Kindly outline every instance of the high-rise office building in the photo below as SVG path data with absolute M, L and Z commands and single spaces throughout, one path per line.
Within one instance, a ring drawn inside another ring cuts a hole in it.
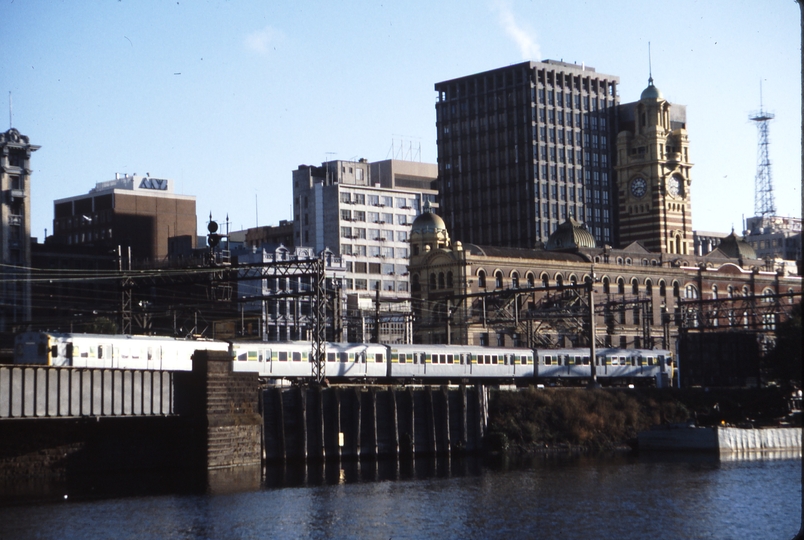
M 30 217 L 30 182 L 32 170 L 30 163 L 31 154 L 41 147 L 31 144 L 28 137 L 20 134 L 16 129 L 11 128 L 4 133 L 0 133 L 0 186 L 2 193 L 0 204 L 0 257 L 2 278 L 0 285 L 0 332 L 11 331 L 14 324 L 30 321 L 31 313 L 30 282 L 26 277 L 31 265 Z
M 441 213 L 454 236 L 468 242 L 502 246 L 531 247 L 543 242 L 569 215 L 584 223 L 600 244 L 616 244 L 616 195 L 613 173 L 613 161 L 617 131 L 618 77 L 599 73 L 587 66 L 548 60 L 542 62 L 526 62 L 435 84 L 437 99 L 438 169 Z
M 350 310 L 373 310 L 377 290 L 381 300 L 394 306 L 394 311 L 410 311 L 405 303 L 410 297 L 408 270 L 410 226 L 425 205 L 437 206 L 435 184 L 437 169 L 434 164 L 396 160 L 388 160 L 370 163 L 366 160 L 352 161 L 335 160 L 323 163 L 320 167 L 303 165 L 293 172 L 294 222 L 295 246 L 312 246 L 317 254 L 327 247 L 341 257 L 345 268 L 343 287 L 347 296 Z M 397 339 L 384 337 L 384 342 Z
M 86 245 L 131 248 L 131 256 L 135 264 L 150 266 L 167 259 L 169 238 L 184 236 L 195 239 L 197 234 L 196 225 L 196 197 L 175 194 L 173 180 L 147 176 L 117 174 L 114 180 L 99 183 L 87 194 L 61 199 L 54 201 L 54 237 L 60 243 L 68 245 Z

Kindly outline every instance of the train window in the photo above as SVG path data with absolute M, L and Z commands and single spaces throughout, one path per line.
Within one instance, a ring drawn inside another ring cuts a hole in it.
M 589 365 L 590 361 L 590 357 L 588 356 L 584 356 L 583 359 L 583 365 Z
M 279 361 L 287 361 L 288 359 L 288 353 L 285 351 L 280 351 L 278 357 Z
M 248 358 L 248 361 L 257 361 L 258 359 L 258 352 L 255 350 L 249 350 L 247 354 Z
M 575 362 L 574 360 L 575 365 L 581 365 L 581 357 L 579 356 L 575 356 Z
M 636 366 L 636 357 L 631 357 L 631 366 Z
M 550 356 L 544 356 L 544 365 L 552 365 L 552 357 Z
M 648 357 L 648 365 L 654 365 L 654 361 L 655 361 L 654 357 Z
M 454 360 L 454 355 L 450 354 L 448 355 L 447 356 L 447 362 L 448 364 L 452 364 Z
M 523 365 L 527 365 L 529 362 L 529 357 L 525 355 L 522 355 L 520 358 L 520 363 Z
M 385 360 L 383 360 L 384 355 L 382 353 L 378 353 L 376 354 L 375 355 L 375 362 L 377 363 L 381 363 Z
M 498 362 L 498 356 L 496 355 L 492 355 L 492 364 L 495 364 L 495 366 Z
M 72 359 L 73 357 L 73 344 L 71 343 L 67 343 L 66 347 L 65 356 L 68 358 Z
M 335 362 L 336 357 L 335 353 L 331 352 L 328 352 L 327 355 L 327 361 L 330 362 Z

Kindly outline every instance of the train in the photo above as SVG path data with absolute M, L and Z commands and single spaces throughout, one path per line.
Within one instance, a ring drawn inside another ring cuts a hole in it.
M 325 346 L 325 374 L 330 382 L 349 382 L 440 383 L 487 381 L 496 383 L 562 385 L 585 384 L 591 377 L 590 349 L 586 348 L 538 349 L 459 345 L 347 343 L 327 342 Z M 145 336 L 36 332 L 25 332 L 15 336 L 14 363 L 60 366 L 187 371 L 192 370 L 192 353 L 199 349 L 226 351 L 232 356 L 234 372 L 254 372 L 266 379 L 289 380 L 309 379 L 313 376 L 312 343 L 301 341 L 280 342 L 232 341 Z M 662 349 L 634 349 L 600 348 L 595 353 L 595 372 L 599 382 L 612 385 L 637 384 L 664 387 L 673 383 L 674 363 L 671 351 Z

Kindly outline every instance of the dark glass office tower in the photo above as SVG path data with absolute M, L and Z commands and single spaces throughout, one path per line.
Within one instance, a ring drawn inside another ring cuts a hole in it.
M 526 62 L 436 84 L 440 211 L 454 239 L 478 244 L 523 247 L 533 247 L 543 242 L 568 216 L 585 223 L 599 244 L 616 244 L 614 171 L 619 77 L 599 73 L 587 66 L 548 60 L 543 62 Z

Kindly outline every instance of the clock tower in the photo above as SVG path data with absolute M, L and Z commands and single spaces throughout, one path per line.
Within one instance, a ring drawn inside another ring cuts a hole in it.
M 693 253 L 693 245 L 690 194 L 690 168 L 685 107 L 668 103 L 655 86 L 652 77 L 638 102 L 620 105 L 620 125 L 622 129 L 617 138 L 617 179 L 619 238 L 622 247 L 637 241 L 650 251 L 685 255 Z

